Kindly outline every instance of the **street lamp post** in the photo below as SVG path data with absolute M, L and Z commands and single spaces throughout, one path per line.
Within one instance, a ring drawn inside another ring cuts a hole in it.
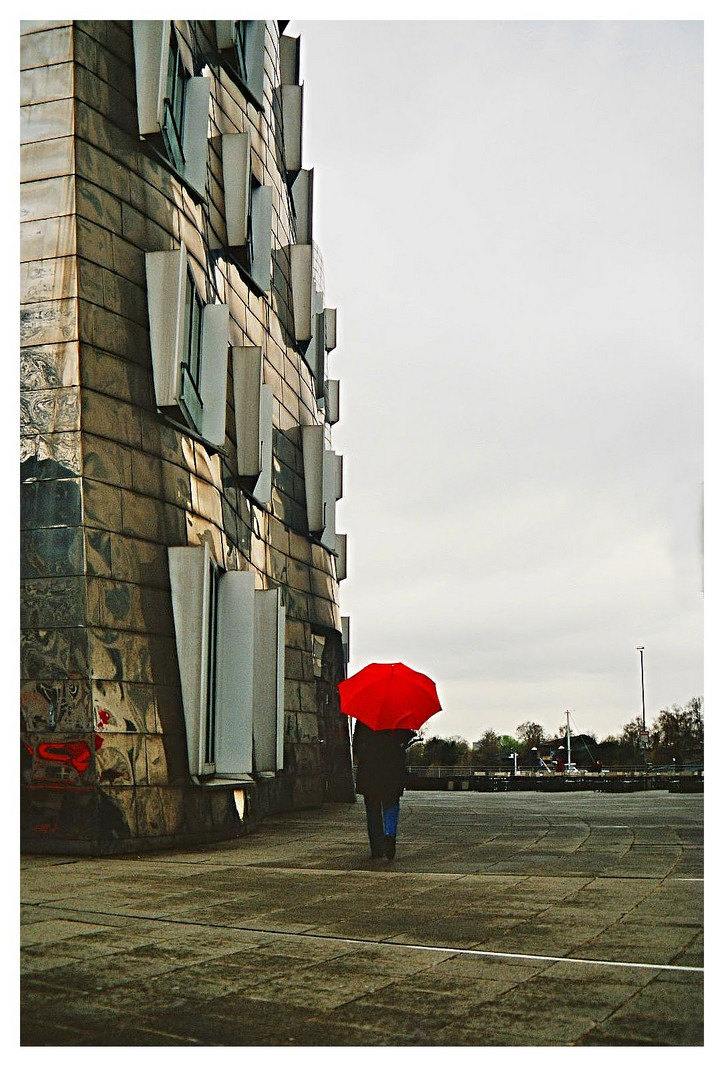
M 640 740 L 645 769 L 647 769 L 647 756 L 646 752 L 648 739 L 646 728 L 645 705 L 644 663 L 644 646 L 638 646 L 637 650 L 640 654 L 641 676 L 642 719 L 641 732 L 641 738 Z
M 641 646 L 637 647 L 637 649 L 640 653 L 641 675 L 641 686 L 642 708 L 642 730 L 645 735 L 646 731 L 645 706 L 644 674 L 644 651 L 645 647 Z

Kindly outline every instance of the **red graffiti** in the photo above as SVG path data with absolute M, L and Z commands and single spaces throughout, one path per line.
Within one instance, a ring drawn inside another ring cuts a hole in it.
M 86 742 L 79 741 L 77 742 L 53 743 L 45 742 L 39 743 L 37 747 L 38 758 L 72 766 L 80 774 L 84 773 L 91 761 L 91 750 Z M 99 735 L 95 735 L 95 749 L 98 750 L 103 743 L 103 739 Z
M 108 710 L 104 709 L 99 709 L 98 712 L 99 726 L 105 726 L 110 722 L 112 718 L 112 714 Z

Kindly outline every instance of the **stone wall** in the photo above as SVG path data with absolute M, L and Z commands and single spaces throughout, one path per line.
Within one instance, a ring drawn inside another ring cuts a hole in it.
M 321 802 L 329 790 L 329 763 L 325 759 L 324 729 L 347 733 L 335 699 L 320 718 L 313 635 L 322 636 L 336 657 L 330 686 L 344 676 L 335 557 L 311 536 L 307 526 L 301 426 L 320 422 L 313 377 L 293 336 L 288 246 L 296 240 L 293 209 L 280 143 L 278 24 L 267 23 L 264 113 L 251 104 L 220 65 L 214 63 L 214 22 L 176 22 L 179 36 L 199 61 L 208 57 L 211 88 L 206 199 L 199 200 L 138 135 L 132 23 L 111 21 L 33 22 L 22 26 L 22 475 L 22 724 L 24 844 L 37 849 L 116 848 L 177 843 L 243 832 L 259 813 Z M 193 785 L 189 774 L 167 555 L 168 547 L 207 543 L 220 569 L 254 571 L 258 588 L 281 588 L 286 611 L 285 770 L 273 780 L 221 785 Z M 178 248 L 183 241 L 199 280 L 230 307 L 230 345 L 262 347 L 264 381 L 273 386 L 273 478 L 271 507 L 260 506 L 236 471 L 236 431 L 232 364 L 227 379 L 226 436 L 222 454 L 156 409 L 150 351 L 144 253 Z M 220 136 L 250 131 L 255 175 L 272 189 L 272 290 L 263 295 L 250 288 L 226 252 Z M 336 744 L 333 791 L 351 792 L 349 755 Z

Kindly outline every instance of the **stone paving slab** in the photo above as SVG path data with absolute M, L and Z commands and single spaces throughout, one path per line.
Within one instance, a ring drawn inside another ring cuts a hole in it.
M 100 859 L 32 855 L 21 859 L 21 1040 L 23 1046 L 703 1046 L 703 797 L 665 793 L 408 792 L 403 800 L 397 858 L 391 862 L 368 859 L 362 803 L 278 815 L 246 838 L 196 849 Z

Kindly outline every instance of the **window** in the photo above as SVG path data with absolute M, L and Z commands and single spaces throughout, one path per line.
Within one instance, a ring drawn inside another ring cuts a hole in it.
M 133 25 L 137 106 L 139 133 L 188 185 L 198 197 L 205 198 L 207 159 L 207 146 L 210 93 L 210 78 L 194 75 L 194 60 L 190 49 L 177 33 L 170 21 L 134 20 Z
M 295 337 L 300 345 L 304 346 L 304 358 L 314 377 L 314 386 L 318 404 L 323 404 L 327 421 L 334 424 L 339 418 L 339 394 L 338 385 L 326 379 L 326 355 L 337 346 L 337 312 L 335 308 L 324 307 L 323 265 L 320 252 L 312 238 L 313 194 L 313 170 L 300 170 L 292 186 L 292 194 L 295 218 L 296 243 L 289 248 L 291 270 L 292 312 Z
M 321 678 L 323 673 L 323 656 L 326 640 L 325 636 L 312 633 L 312 647 L 313 673 L 316 678 Z
M 250 40 L 251 36 L 248 21 L 236 21 L 234 25 L 234 50 L 239 72 L 243 81 L 249 86 L 250 81 L 248 57 Z
M 313 334 L 313 313 L 312 244 L 297 244 L 290 245 L 290 262 L 293 324 L 293 330 L 296 341 L 300 343 L 311 341 Z
M 324 390 L 325 364 L 326 355 L 324 345 L 324 319 L 322 311 L 318 309 L 323 302 L 321 295 L 315 291 L 313 297 L 312 337 L 305 352 L 305 360 L 314 377 L 315 394 L 318 402 L 323 398 Z
M 169 158 L 179 171 L 183 171 L 184 157 L 182 146 L 186 81 L 187 76 L 183 65 L 176 36 L 173 32 L 170 38 L 169 59 L 164 106 L 164 120 L 162 128 L 163 141 Z
M 254 772 L 269 775 L 283 768 L 285 610 L 281 603 L 281 592 L 276 589 L 254 591 L 254 680 L 253 703 L 253 752 Z
M 283 137 L 284 161 L 287 172 L 293 178 L 302 167 L 303 95 L 303 86 L 297 85 L 285 86 L 280 87 Z
M 336 575 L 338 582 L 347 578 L 347 534 L 337 534 L 336 539 Z
M 324 526 L 320 539 L 320 543 L 333 553 L 337 554 L 336 513 L 336 502 L 343 496 L 343 458 L 330 449 L 325 449 L 323 460 L 323 485 L 322 490 L 323 512 L 323 522 Z
M 263 360 L 261 347 L 232 347 L 232 366 L 236 428 L 237 466 L 239 476 L 252 483 L 252 494 L 256 501 L 267 507 L 271 500 L 273 433 L 273 387 L 263 382 Z
M 338 422 L 340 417 L 339 406 L 339 392 L 340 380 L 324 380 L 324 397 L 325 413 L 327 422 L 332 425 Z
M 336 555 L 338 548 L 338 538 L 336 532 L 336 503 L 342 496 L 342 456 L 325 446 L 327 435 L 325 424 L 302 426 L 302 444 L 308 527 L 310 532 L 317 535 L 320 544 Z
M 215 770 L 216 716 L 217 628 L 218 574 L 205 544 L 201 547 L 169 548 L 169 566 L 176 641 L 186 728 L 188 758 L 191 774 L 198 776 L 212 774 Z
M 271 186 L 262 185 L 253 174 L 251 164 L 251 147 L 249 133 L 242 133 L 222 135 L 222 167 L 224 187 L 224 205 L 229 253 L 242 272 L 246 281 L 258 292 L 268 292 L 271 284 L 271 250 L 272 194 Z
M 272 385 L 262 384 L 259 419 L 260 469 L 259 476 L 253 491 L 254 498 L 265 507 L 270 508 L 271 498 L 273 455 L 273 415 L 274 397 Z
M 208 689 L 205 712 L 204 753 L 204 767 L 215 766 L 216 750 L 216 709 L 217 685 L 217 650 L 219 571 L 214 561 L 209 559 L 208 616 L 207 682 Z
M 279 39 L 280 80 L 282 85 L 295 84 L 300 83 L 300 37 L 293 38 L 282 34 Z
M 239 252 L 239 261 L 242 268 L 252 277 L 254 276 L 254 268 L 258 263 L 258 249 L 261 238 L 255 234 L 255 212 L 255 205 L 258 201 L 261 185 L 252 174 L 250 176 L 248 188 L 249 196 L 245 210 L 247 221 L 247 239 L 245 244 Z
M 264 20 L 216 20 L 217 47 L 225 67 L 243 91 L 246 97 L 262 111 L 264 107 L 264 61 L 266 24 Z
M 333 424 L 339 421 L 339 381 L 327 380 L 327 355 L 336 345 L 336 309 L 324 308 L 324 295 L 316 289 L 313 283 L 311 316 L 312 336 L 304 353 L 304 358 L 314 377 L 314 385 L 318 406 L 324 409 L 327 422 Z
M 296 242 L 303 244 L 312 244 L 314 169 L 300 169 L 292 185 L 292 200 L 295 220 L 296 234 Z
M 185 294 L 185 308 L 183 358 L 181 362 L 181 390 L 180 401 L 182 409 L 194 427 L 200 429 L 203 404 L 201 396 L 202 336 L 203 305 L 191 273 L 188 267 Z
M 254 772 L 269 774 L 283 768 L 283 723 L 285 618 L 279 590 L 256 590 L 253 571 L 222 571 L 216 564 L 207 545 L 169 548 L 169 566 L 175 633 L 185 721 L 189 767 L 192 777 L 243 778 Z
M 156 404 L 175 419 L 192 428 L 213 446 L 222 446 L 225 440 L 226 391 L 229 333 L 229 310 L 227 305 L 204 303 L 189 262 L 185 247 L 182 243 L 178 250 L 146 253 L 146 264 L 150 339 Z
M 323 486 L 323 463 L 325 431 L 322 424 L 313 424 L 301 427 L 307 518 L 307 522 L 310 533 L 320 533 L 324 527 Z
M 316 397 L 321 400 L 324 396 L 324 385 L 327 353 L 336 347 L 336 309 L 324 307 L 324 272 L 321 252 L 314 242 L 308 244 L 296 243 L 289 246 L 292 311 L 294 335 L 299 346 L 303 346 L 304 359 L 315 377 Z
M 341 616 L 341 631 L 345 668 L 349 661 L 350 624 L 350 616 Z
M 332 351 L 336 348 L 337 340 L 337 309 L 333 308 L 324 308 L 324 325 L 325 347 L 326 351 Z
M 281 36 L 279 42 L 280 70 L 281 85 L 278 92 L 281 109 L 284 159 L 289 179 L 293 180 L 302 167 L 302 129 L 303 107 L 303 87 L 300 83 L 300 39 Z

